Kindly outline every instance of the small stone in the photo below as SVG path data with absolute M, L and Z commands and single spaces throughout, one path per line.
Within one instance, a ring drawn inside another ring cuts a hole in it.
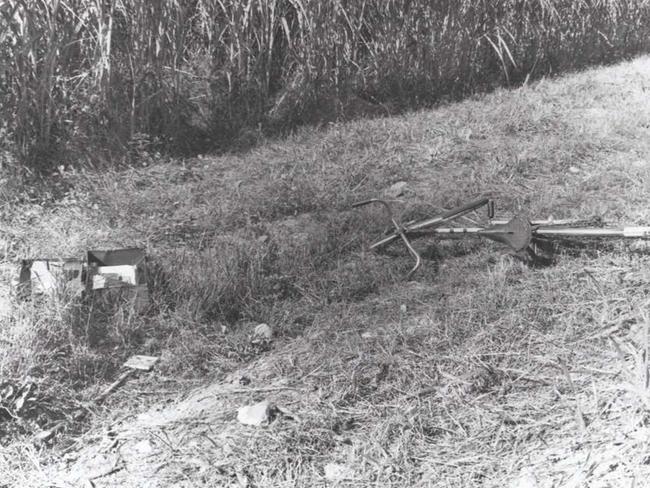
M 405 304 L 401 304 L 400 307 L 400 311 L 403 315 L 404 314 L 407 312 L 407 306 Z
M 35 443 L 40 444 L 40 443 L 44 443 L 48 441 L 53 438 L 55 432 L 54 428 L 49 430 L 42 431 L 38 433 L 37 433 L 34 439 Z
M 154 451 L 153 445 L 151 443 L 148 439 L 144 439 L 133 446 L 133 450 L 139 454 L 145 455 L 150 454 Z
M 377 337 L 375 333 L 374 332 L 366 331 L 361 334 L 361 338 L 366 339 L 373 339 Z
M 271 340 L 273 336 L 273 329 L 269 325 L 265 323 L 261 323 L 255 327 L 254 331 L 254 335 L 256 339 Z
M 508 488 L 538 488 L 539 485 L 532 469 L 530 468 L 526 468 L 522 470 L 517 478 L 511 481 Z
M 580 172 L 580 171 L 577 167 L 573 166 L 572 166 L 570 167 L 569 168 L 569 172 L 573 174 L 576 174 Z
M 269 402 L 265 400 L 256 404 L 242 407 L 238 410 L 237 419 L 239 422 L 246 425 L 259 426 L 270 421 L 271 419 L 271 406 Z
M 348 466 L 336 463 L 329 463 L 324 466 L 324 470 L 325 478 L 330 481 L 339 481 L 353 478 L 353 470 Z
M 408 183 L 405 181 L 400 181 L 395 183 L 386 189 L 384 191 L 384 196 L 391 198 L 396 198 L 403 195 L 407 192 L 408 188 Z

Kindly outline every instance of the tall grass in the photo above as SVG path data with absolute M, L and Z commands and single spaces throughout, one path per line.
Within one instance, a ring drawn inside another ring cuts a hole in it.
M 528 78 L 618 59 L 649 49 L 650 5 L 644 0 L 601 0 L 595 1 L 529 0 L 460 1 L 388 0 L 165 0 L 150 2 L 143 0 L 6 0 L 0 4 L 0 135 L 0 149 L 10 150 L 36 169 L 45 169 L 71 154 L 94 162 L 129 153 L 130 140 L 145 141 L 181 151 L 227 145 L 249 128 L 275 131 L 343 116 L 370 113 L 380 104 L 384 112 L 424 105 L 502 84 L 520 83 Z

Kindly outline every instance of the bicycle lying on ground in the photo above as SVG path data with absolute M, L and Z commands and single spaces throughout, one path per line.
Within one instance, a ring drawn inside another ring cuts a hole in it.
M 607 227 L 600 218 L 581 220 L 530 219 L 524 214 L 520 213 L 508 220 L 494 219 L 495 202 L 488 198 L 479 198 L 430 218 L 413 221 L 403 224 L 398 221 L 389 202 L 381 199 L 371 199 L 353 204 L 355 208 L 374 203 L 382 204 L 395 231 L 369 246 L 371 250 L 382 248 L 397 240 L 402 241 L 416 262 L 407 275 L 408 280 L 422 265 L 422 258 L 412 243 L 412 239 L 425 236 L 435 236 L 442 239 L 457 239 L 467 237 L 481 237 L 505 244 L 519 257 L 527 262 L 544 265 L 551 263 L 555 240 L 560 239 L 586 238 L 609 239 L 650 239 L 650 227 L 644 226 Z M 489 222 L 484 226 L 444 227 L 450 222 L 477 210 L 486 206 Z

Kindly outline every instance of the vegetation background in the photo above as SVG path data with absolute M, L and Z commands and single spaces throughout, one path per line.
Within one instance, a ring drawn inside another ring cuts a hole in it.
M 0 5 L 0 145 L 2 166 L 50 171 L 62 164 L 102 164 L 129 161 L 129 155 L 144 147 L 188 154 L 232 147 L 247 148 L 265 134 L 284 132 L 304 123 L 322 123 L 345 117 L 384 115 L 461 97 L 473 92 L 632 56 L 649 48 L 650 7 L 645 0 L 495 0 L 491 1 L 355 0 L 163 0 L 152 2 L 144 0 L 4 0 Z

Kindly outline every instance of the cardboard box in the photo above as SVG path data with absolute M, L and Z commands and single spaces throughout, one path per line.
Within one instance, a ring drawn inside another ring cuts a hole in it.
M 18 282 L 18 298 L 25 298 L 30 295 L 46 295 L 50 296 L 68 290 L 75 294 L 80 294 L 83 289 L 83 260 L 71 258 L 61 258 L 57 259 L 43 259 L 23 260 L 20 268 Z
M 16 296 L 19 300 L 25 300 L 35 295 L 45 295 L 53 297 L 60 292 L 72 293 L 79 296 L 83 293 L 102 293 L 107 297 L 108 290 L 114 290 L 123 297 L 134 298 L 136 309 L 141 310 L 148 306 L 149 300 L 145 254 L 143 250 L 138 248 L 127 248 L 111 250 L 95 250 L 87 251 L 87 261 L 71 258 L 43 259 L 23 259 L 17 271 Z M 8 299 L 0 292 L 0 306 Z
M 149 303 L 149 293 L 147 285 L 145 254 L 143 250 L 138 248 L 127 248 L 112 250 L 88 250 L 87 257 L 86 290 L 90 291 L 114 289 L 132 289 L 136 307 L 139 311 Z

